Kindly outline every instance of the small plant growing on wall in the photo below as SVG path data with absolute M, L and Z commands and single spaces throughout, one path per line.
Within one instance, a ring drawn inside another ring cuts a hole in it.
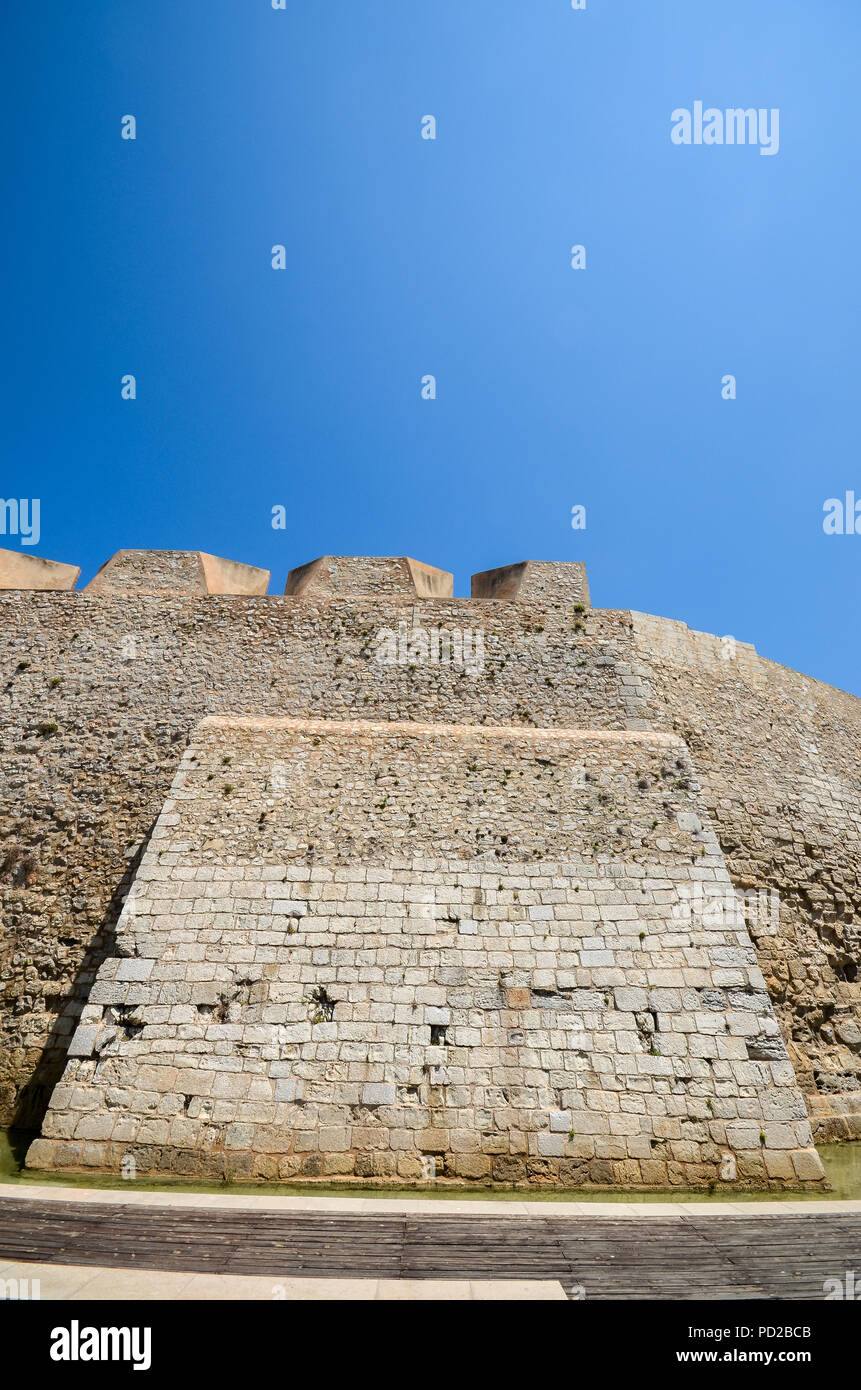
M 335 1001 L 331 999 L 323 986 L 316 986 L 310 995 L 311 1011 L 311 1022 L 315 1024 L 332 1021 L 334 1015 Z

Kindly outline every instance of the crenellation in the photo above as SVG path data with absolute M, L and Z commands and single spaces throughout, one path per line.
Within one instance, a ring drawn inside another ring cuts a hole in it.
M 539 601 L 575 607 L 582 611 L 590 606 L 589 591 L 585 565 L 578 562 L 543 562 L 527 561 L 481 572 L 472 576 L 471 591 L 473 599 L 503 601 Z
M 155 594 L 168 593 L 266 595 L 270 572 L 200 552 L 122 550 L 118 552 L 100 567 L 96 575 L 86 587 L 87 592 L 98 595 Z
M 0 590 L 45 591 L 66 591 L 73 590 L 81 573 L 80 567 L 42 558 L 25 552 L 0 549 Z
M 300 597 L 325 598 L 329 596 L 383 597 L 396 596 L 413 596 L 418 599 L 431 598 L 450 598 L 453 593 L 453 575 L 408 557 L 393 558 L 325 556 L 290 571 L 284 594 Z

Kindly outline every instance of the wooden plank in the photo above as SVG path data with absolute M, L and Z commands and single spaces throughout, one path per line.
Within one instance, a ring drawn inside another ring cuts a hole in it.
M 559 1279 L 570 1295 L 575 1284 L 585 1285 L 588 1298 L 625 1299 L 770 1298 L 805 1299 L 820 1297 L 824 1279 L 861 1264 L 861 1218 L 851 1213 L 758 1218 L 686 1215 L 680 1220 L 598 1217 L 464 1217 L 433 1213 L 424 1216 L 226 1211 L 28 1201 L 0 1202 L 0 1259 L 201 1272 L 249 1273 L 280 1280 L 291 1275 L 394 1278 L 400 1277 L 457 1279 L 508 1278 Z

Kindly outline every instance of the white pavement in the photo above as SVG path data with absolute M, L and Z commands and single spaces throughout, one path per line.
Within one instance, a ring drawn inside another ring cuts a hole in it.
M 98 1267 L 15 1262 L 0 1264 L 0 1300 L 26 1296 L 29 1300 L 36 1296 L 34 1281 L 38 1281 L 38 1297 L 44 1301 L 92 1301 L 115 1300 L 154 1301 L 342 1301 L 346 1300 L 423 1301 L 566 1301 L 564 1290 L 558 1281 L 513 1280 L 408 1280 L 340 1278 L 284 1278 L 135 1270 Z
M 0 1185 L 0 1201 L 6 1199 L 207 1209 L 344 1214 L 476 1216 L 480 1217 L 529 1216 L 544 1219 L 574 1217 L 646 1219 L 681 1219 L 686 1216 L 740 1216 L 754 1217 L 848 1213 L 861 1214 L 861 1200 L 775 1200 L 765 1199 L 746 1201 L 692 1199 L 684 1202 L 569 1201 L 467 1199 L 420 1197 L 403 1199 L 361 1196 L 293 1196 L 238 1194 L 136 1189 L 133 1182 L 122 1188 L 106 1189 L 19 1182 Z

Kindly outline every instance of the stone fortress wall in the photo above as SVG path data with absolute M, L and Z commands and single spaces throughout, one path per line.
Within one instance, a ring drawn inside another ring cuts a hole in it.
M 139 1170 L 216 1176 L 474 1180 L 615 1185 L 818 1183 L 823 1175 L 800 1092 L 744 925 L 701 926 L 676 910 L 693 884 L 730 889 L 720 847 L 704 816 L 684 742 L 662 733 L 506 729 L 402 722 L 211 718 L 201 722 L 180 766 L 120 919 L 115 950 L 102 966 L 70 1045 L 70 1060 L 28 1161 L 32 1166 L 118 1168 L 131 1152 Z
M 591 609 L 582 565 L 508 566 L 501 580 L 477 575 L 473 600 L 453 600 L 442 572 L 402 561 L 318 562 L 290 578 L 295 590 L 284 597 L 266 596 L 266 574 L 209 557 L 210 564 L 158 553 L 121 552 L 87 590 L 44 590 L 44 568 L 27 591 L 19 568 L 4 581 L 4 676 L 0 890 L 2 894 L 0 1120 L 38 1126 L 100 966 L 115 956 L 116 919 L 193 730 L 203 715 L 227 715 L 558 730 L 663 731 L 682 737 L 690 751 L 702 799 L 736 888 L 781 892 L 777 931 L 751 921 L 758 959 L 818 1136 L 836 1139 L 861 1132 L 861 1038 L 857 970 L 861 767 L 858 700 L 757 657 L 752 648 L 689 632 L 683 625 L 634 613 Z M 428 660 L 440 632 L 453 634 L 480 662 Z M 380 660 L 382 631 L 392 634 L 389 660 Z
M 861 878 L 861 706 L 857 698 L 757 656 L 753 649 L 685 629 L 683 625 L 634 613 L 632 617 L 652 714 L 650 726 L 671 729 L 685 740 L 702 783 L 705 802 L 737 891 L 779 895 L 779 921 L 753 920 L 751 926 L 761 967 L 820 1141 L 861 1137 Z

